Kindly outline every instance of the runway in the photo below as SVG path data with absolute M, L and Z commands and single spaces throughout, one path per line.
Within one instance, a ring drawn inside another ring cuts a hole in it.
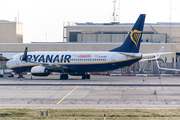
M 145 109 L 166 108 L 164 109 L 176 108 L 180 108 L 180 84 L 179 77 L 163 77 L 160 79 L 157 77 L 138 77 L 106 76 L 91 76 L 91 80 L 82 80 L 77 76 L 70 76 L 70 80 L 59 80 L 59 75 L 53 75 L 46 77 L 33 77 L 31 80 L 31 76 L 27 75 L 24 79 L 12 78 L 0 78 L 0 108 L 63 108 L 85 108 L 110 109 L 108 108 L 117 109 L 137 109 L 135 108 Z

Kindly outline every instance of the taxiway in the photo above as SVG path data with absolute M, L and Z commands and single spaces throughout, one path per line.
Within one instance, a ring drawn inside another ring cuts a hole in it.
M 98 109 L 100 108 L 105 109 L 109 108 L 114 109 L 121 109 L 150 108 L 167 108 L 165 109 L 174 108 L 180 108 L 180 84 L 179 77 L 163 77 L 160 79 L 157 77 L 133 77 L 111 76 L 104 76 L 92 75 L 90 80 L 81 80 L 80 77 L 70 76 L 70 80 L 59 80 L 59 75 L 51 75 L 47 77 L 33 77 L 32 80 L 30 75 L 26 75 L 24 79 L 12 78 L 0 78 L 0 108 L 86 108 L 93 108 Z

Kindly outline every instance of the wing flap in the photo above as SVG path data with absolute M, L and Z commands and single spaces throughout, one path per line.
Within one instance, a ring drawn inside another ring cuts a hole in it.
M 68 67 L 61 65 L 56 65 L 48 63 L 41 63 L 41 65 L 49 69 L 55 69 L 60 70 L 64 70 L 68 69 Z

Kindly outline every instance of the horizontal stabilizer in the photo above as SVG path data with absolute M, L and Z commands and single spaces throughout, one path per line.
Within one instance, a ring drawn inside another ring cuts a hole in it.
M 154 53 L 142 54 L 143 59 L 145 57 L 153 57 L 154 55 L 154 58 L 157 54 L 158 55 L 171 54 L 175 52 L 166 52 L 162 53 Z
M 132 57 L 138 57 L 142 55 L 139 53 L 120 53 L 120 54 Z
M 145 59 L 141 59 L 140 62 L 143 61 L 155 60 L 160 58 L 160 55 L 166 54 L 170 54 L 174 52 L 166 52 L 162 53 L 162 52 L 164 48 L 164 45 L 159 51 L 158 53 L 154 53 L 142 54 L 142 58 L 147 57 L 153 57 L 155 58 Z

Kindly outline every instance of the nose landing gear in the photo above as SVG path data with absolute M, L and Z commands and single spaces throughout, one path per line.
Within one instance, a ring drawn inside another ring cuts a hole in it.
M 23 78 L 23 76 L 24 75 L 20 74 L 19 73 L 18 78 Z

